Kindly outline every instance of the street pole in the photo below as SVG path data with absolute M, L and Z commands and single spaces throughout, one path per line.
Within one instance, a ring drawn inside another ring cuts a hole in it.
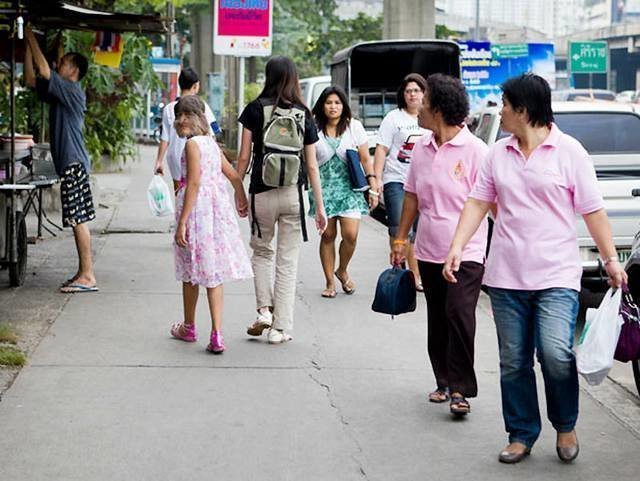
M 475 28 L 474 37 L 475 41 L 479 41 L 480 39 L 480 34 L 479 30 L 480 26 L 480 0 L 476 0 L 475 17 Z
M 171 1 L 167 1 L 166 7 L 167 11 L 167 17 L 169 20 L 169 28 L 166 34 L 166 38 L 165 57 L 169 58 L 173 58 L 173 40 L 175 12 L 173 3 Z
M 244 88 L 245 66 L 245 57 L 238 57 L 238 73 L 237 96 L 237 112 L 239 117 L 244 107 Z M 238 123 L 237 150 L 239 155 L 241 145 L 242 131 L 242 125 Z

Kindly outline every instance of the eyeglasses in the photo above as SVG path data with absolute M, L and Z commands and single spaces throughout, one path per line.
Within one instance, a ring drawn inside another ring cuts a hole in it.
M 414 94 L 418 94 L 422 93 L 422 90 L 418 88 L 414 88 L 416 89 L 406 89 L 405 88 L 404 93 L 410 95 Z

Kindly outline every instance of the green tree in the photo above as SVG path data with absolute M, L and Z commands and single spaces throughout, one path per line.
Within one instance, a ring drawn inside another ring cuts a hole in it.
M 331 57 L 338 51 L 361 41 L 378 40 L 382 39 L 382 17 L 372 17 L 363 13 L 352 19 L 340 19 L 336 13 L 338 3 L 334 0 L 278 0 L 274 5 L 274 54 L 291 56 L 296 63 L 302 77 L 316 75 L 328 70 Z
M 436 25 L 435 30 L 437 39 L 454 39 L 459 37 L 461 33 L 450 29 L 445 25 Z

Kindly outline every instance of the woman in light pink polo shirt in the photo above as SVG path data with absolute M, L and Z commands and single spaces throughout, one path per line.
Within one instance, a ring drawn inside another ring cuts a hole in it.
M 545 80 L 533 74 L 525 74 L 508 80 L 503 86 L 502 128 L 514 135 L 496 143 L 491 149 L 462 213 L 443 271 L 446 280 L 456 284 L 465 247 L 483 221 L 491 205 L 497 202 L 497 216 L 484 281 L 489 288 L 499 345 L 503 416 L 510 443 L 499 455 L 500 462 L 517 463 L 528 455 L 541 430 L 541 425 L 534 370 L 534 351 L 540 363 L 545 385 L 548 418 L 557 432 L 556 453 L 563 462 L 570 462 L 578 456 L 579 448 L 575 428 L 578 415 L 578 382 L 573 343 L 582 270 L 576 236 L 575 215 L 581 215 L 596 243 L 612 285 L 618 287 L 627 277 L 618 260 L 592 161 L 580 143 L 560 131 L 553 121 L 550 89 Z
M 427 86 L 418 120 L 420 127 L 432 131 L 419 138 L 414 147 L 412 159 L 404 186 L 405 193 L 402 214 L 397 234 L 392 243 L 392 260 L 396 265 L 404 260 L 410 228 L 419 213 L 420 218 L 415 246 L 415 252 L 427 300 L 428 322 L 428 352 L 436 382 L 436 389 L 428 395 L 429 401 L 439 403 L 450 400 L 450 411 L 456 415 L 465 415 L 471 411 L 467 398 L 477 396 L 477 384 L 474 369 L 474 341 L 476 322 L 475 312 L 483 275 L 487 236 L 487 222 L 485 220 L 463 251 L 458 284 L 448 284 L 442 277 L 442 270 L 460 213 L 471 190 L 488 149 L 482 141 L 473 135 L 463 123 L 469 112 L 468 96 L 460 79 L 434 73 L 427 80 Z

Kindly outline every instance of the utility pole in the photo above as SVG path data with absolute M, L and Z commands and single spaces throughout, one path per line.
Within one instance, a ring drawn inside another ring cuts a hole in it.
M 166 35 L 165 57 L 170 58 L 174 57 L 173 44 L 173 40 L 175 28 L 175 11 L 173 3 L 171 1 L 167 1 L 166 7 L 167 13 L 167 17 L 169 20 L 169 29 Z
M 480 38 L 480 30 L 479 32 L 480 24 L 480 0 L 476 0 L 475 13 L 475 23 L 474 40 L 479 42 Z

